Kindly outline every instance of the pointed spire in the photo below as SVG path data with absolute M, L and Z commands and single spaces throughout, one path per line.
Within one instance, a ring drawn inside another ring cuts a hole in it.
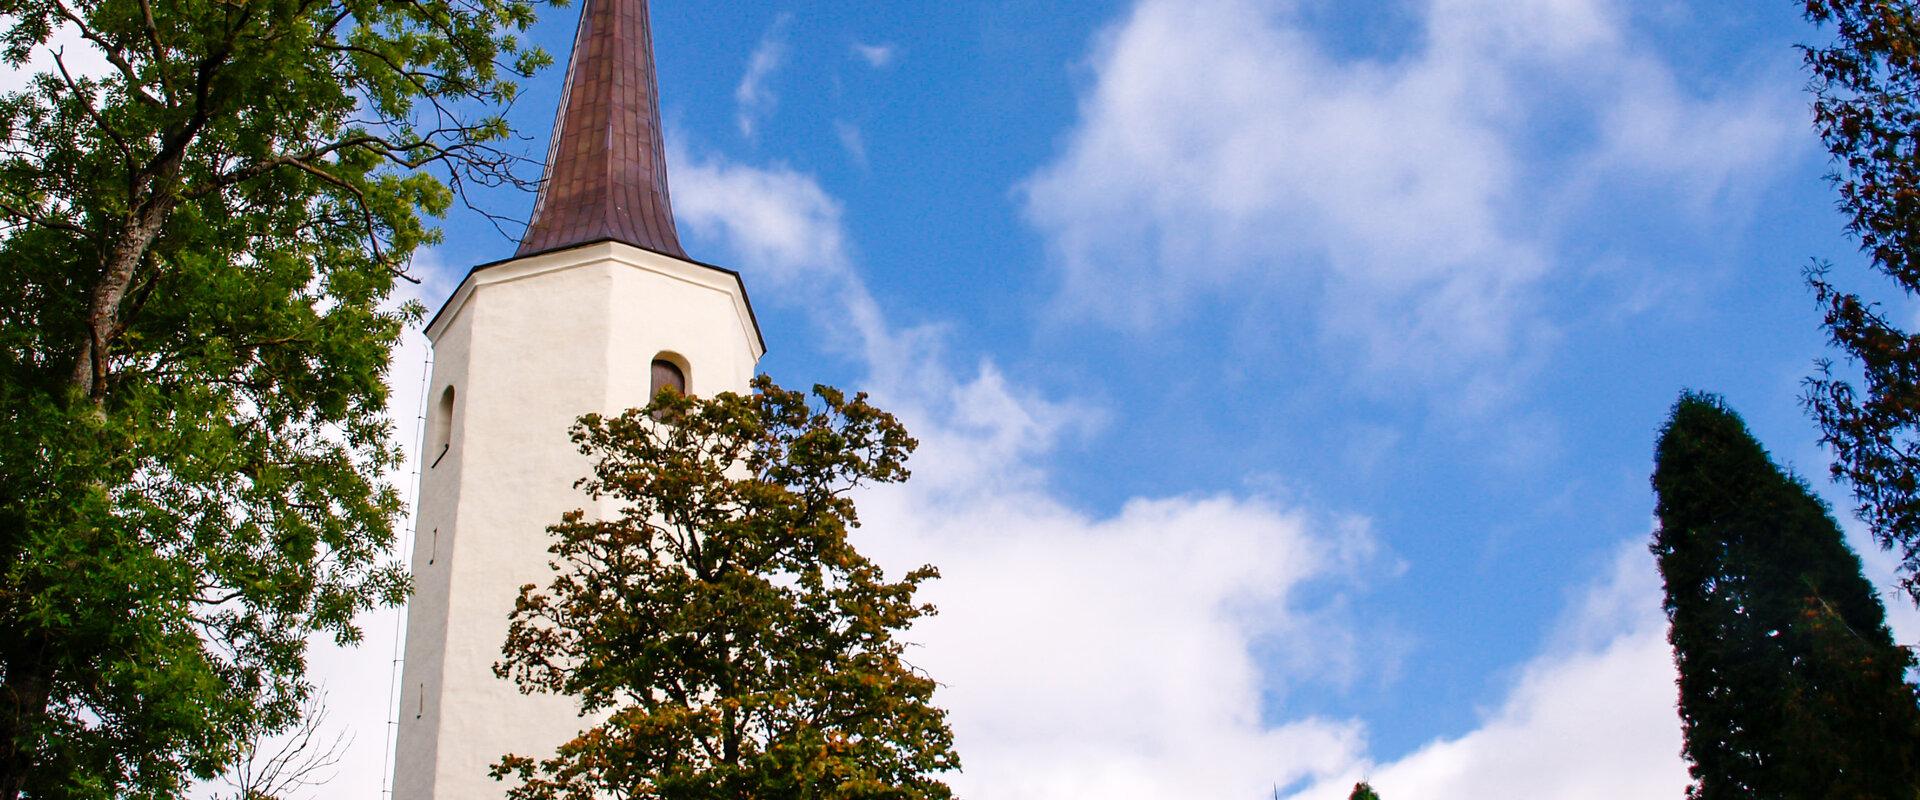
M 647 0 L 585 0 L 548 154 L 545 173 L 532 218 L 516 255 L 524 255 L 610 239 L 685 259 L 675 228 L 669 198 Z

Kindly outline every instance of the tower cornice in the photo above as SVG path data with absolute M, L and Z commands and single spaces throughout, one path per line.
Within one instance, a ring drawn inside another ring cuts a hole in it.
M 618 239 L 602 239 L 513 257 L 474 266 L 423 329 L 430 341 L 437 341 L 446 324 L 459 314 L 481 283 L 497 280 L 509 280 L 609 260 L 686 280 L 691 283 L 720 287 L 736 297 L 742 321 L 754 347 L 756 360 L 766 352 L 766 345 L 740 272 L 728 268 L 634 246 Z M 492 274 L 504 270 L 513 271 L 515 267 L 521 268 L 511 276 Z

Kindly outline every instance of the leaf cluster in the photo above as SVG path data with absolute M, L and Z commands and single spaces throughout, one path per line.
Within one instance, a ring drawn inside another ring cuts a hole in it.
M 1835 184 L 1848 228 L 1873 266 L 1908 295 L 1920 290 L 1920 17 L 1912 0 L 1805 0 L 1807 19 L 1833 29 L 1836 38 L 1824 46 L 1803 48 L 1816 127 L 1833 160 Z M 1832 473 L 1852 486 L 1860 515 L 1882 546 L 1898 549 L 1905 567 L 1907 592 L 1920 603 L 1920 436 L 1920 338 L 1903 329 L 1872 303 L 1832 281 L 1828 264 L 1818 263 L 1808 271 L 1830 340 L 1860 372 L 1852 381 L 1825 362 L 1807 384 L 1806 403 L 1835 455 Z
M 1912 800 L 1920 783 L 1920 697 L 1904 677 L 1915 664 L 1913 653 L 1895 645 L 1884 620 L 1884 608 L 1826 508 L 1802 482 L 1778 469 L 1736 415 L 1714 396 L 1686 394 L 1679 400 L 1659 441 L 1654 479 L 1659 523 L 1652 546 L 1664 580 L 1666 609 L 1679 677 L 1679 705 L 1694 782 L 1688 797 L 1704 800 L 1849 797 Z
M 445 211 L 462 182 L 511 180 L 500 112 L 514 97 L 514 80 L 547 60 L 514 39 L 533 19 L 530 0 L 0 0 L 0 58 L 17 69 L 61 31 L 81 36 L 108 63 L 104 72 L 81 74 L 73 52 L 60 50 L 27 90 L 0 97 L 0 631 L 0 798 L 177 797 L 192 779 L 215 776 L 256 736 L 293 725 L 305 696 L 305 638 L 317 632 L 357 642 L 356 612 L 405 598 L 407 576 L 388 556 L 403 504 L 386 476 L 401 460 L 385 410 L 389 351 L 421 307 L 388 301 L 414 249 L 437 239 L 423 218 Z
M 574 440 L 597 464 L 580 486 L 609 516 L 597 520 L 577 510 L 552 527 L 555 576 L 547 587 L 523 587 L 496 672 L 527 691 L 573 695 L 583 715 L 604 720 L 548 757 L 509 754 L 494 769 L 495 778 L 516 780 L 508 796 L 521 800 L 584 800 L 588 798 L 947 798 L 950 791 L 933 775 L 959 766 L 943 711 L 930 704 L 935 682 L 906 663 L 899 634 L 934 608 L 913 602 L 915 588 L 938 573 L 924 566 L 893 582 L 847 540 L 858 519 L 850 491 L 861 485 L 906 480 L 905 459 L 916 443 L 890 414 L 830 388 L 816 386 L 811 397 L 760 378 L 753 394 L 694 399 L 666 390 L 648 407 L 609 418 L 589 414 L 574 428 Z

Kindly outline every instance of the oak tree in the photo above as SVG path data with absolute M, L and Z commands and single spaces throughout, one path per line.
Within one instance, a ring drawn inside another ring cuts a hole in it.
M 1857 798 L 1864 800 L 1912 800 L 1920 783 L 1920 699 L 1904 677 L 1915 656 L 1894 643 L 1884 619 L 1884 608 L 1826 507 L 1803 483 L 1777 468 L 1737 416 L 1714 396 L 1686 394 L 1679 400 L 1659 440 L 1654 478 L 1659 525 L 1651 545 L 1663 577 L 1687 756 L 1694 781 L 1687 796 L 1701 800 Z
M 534 19 L 531 0 L 0 0 L 0 55 L 13 70 L 50 55 L 27 89 L 0 97 L 0 632 L 0 798 L 169 798 L 234 761 L 250 736 L 291 726 L 306 695 L 304 641 L 316 633 L 356 642 L 355 613 L 404 598 L 408 579 L 388 555 L 402 502 L 383 474 L 399 462 L 383 386 L 391 348 L 420 307 L 388 300 L 415 249 L 438 238 L 423 217 L 443 213 L 464 185 L 512 183 L 517 159 L 500 148 L 515 81 L 548 60 L 514 37 Z M 83 49 L 105 66 L 80 70 Z
M 618 516 L 595 520 L 576 510 L 551 528 L 554 577 L 546 587 L 523 587 L 496 672 L 517 681 L 522 691 L 572 695 L 584 717 L 601 721 L 550 754 L 508 754 L 493 770 L 515 800 L 552 800 L 605 797 L 686 800 L 697 798 L 947 798 L 951 794 L 937 774 L 959 766 L 944 712 L 931 703 L 935 682 L 908 664 L 900 634 L 934 608 L 914 601 L 915 588 L 938 573 L 924 566 L 892 582 L 847 539 L 858 518 L 849 492 L 862 484 L 905 481 L 905 459 L 916 444 L 891 414 L 824 386 L 808 394 L 782 389 L 762 377 L 751 394 L 692 399 L 667 389 L 650 406 L 613 417 L 588 415 L 574 428 L 573 439 L 597 464 L 580 486 L 602 507 L 618 507 Z

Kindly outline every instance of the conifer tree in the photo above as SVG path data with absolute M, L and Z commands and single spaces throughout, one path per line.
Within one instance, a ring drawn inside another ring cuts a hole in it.
M 496 672 L 527 691 L 572 695 L 584 716 L 601 721 L 551 754 L 512 754 L 502 759 L 492 774 L 517 781 L 507 795 L 515 800 L 616 797 L 661 800 L 844 798 L 882 800 L 945 800 L 951 794 L 937 773 L 959 767 L 944 712 L 931 703 L 934 680 L 907 664 L 898 634 L 934 608 L 913 602 L 916 586 L 938 574 L 924 566 L 893 582 L 851 545 L 847 533 L 858 522 L 849 491 L 859 484 L 902 481 L 914 442 L 892 416 L 855 397 L 817 386 L 814 401 L 760 378 L 753 394 L 692 399 L 666 389 L 651 406 L 608 418 L 589 414 L 575 428 L 574 439 L 598 464 L 582 485 L 590 497 L 621 510 L 612 518 L 591 520 L 576 510 L 552 527 L 555 576 L 547 587 L 524 586 Z
M 1859 798 L 1913 800 L 1920 785 L 1920 699 L 1903 677 L 1914 661 L 1912 653 L 1895 645 L 1884 621 L 1884 608 L 1827 509 L 1801 481 L 1776 467 L 1739 418 L 1715 396 L 1687 393 L 1676 404 L 1658 443 L 1654 477 L 1659 523 L 1652 546 L 1665 582 L 1665 604 L 1679 676 L 1679 703 L 1693 783 L 1687 796 L 1698 800 Z
M 1356 784 L 1349 797 L 1349 800 L 1381 800 L 1380 796 L 1375 791 L 1368 782 L 1363 781 Z

